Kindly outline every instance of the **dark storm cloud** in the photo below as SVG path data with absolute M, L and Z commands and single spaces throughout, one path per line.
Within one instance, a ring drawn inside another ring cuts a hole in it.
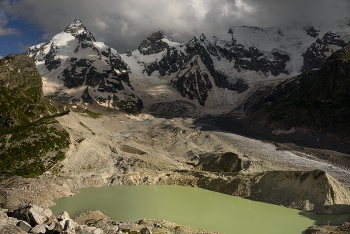
M 320 25 L 334 21 L 340 18 L 348 17 L 350 12 L 350 0 L 290 0 L 243 0 L 246 2 L 256 10 L 253 19 L 262 24 L 271 25 L 297 23 L 307 25 L 307 24 Z
M 227 33 L 229 26 L 238 25 L 268 26 L 291 23 L 312 24 L 322 24 L 348 15 L 350 11 L 349 0 L 296 0 L 292 1 L 280 0 L 152 0 L 103 0 L 99 1 L 91 0 L 62 0 L 58 1 L 36 0 L 16 0 L 8 11 L 13 19 L 23 19 L 37 26 L 47 33 L 42 36 L 47 39 L 60 32 L 75 18 L 81 19 L 86 27 L 93 33 L 98 41 L 102 41 L 122 52 L 128 49 L 136 49 L 140 42 L 152 32 L 160 30 L 177 41 L 182 42 L 202 32 L 209 36 Z

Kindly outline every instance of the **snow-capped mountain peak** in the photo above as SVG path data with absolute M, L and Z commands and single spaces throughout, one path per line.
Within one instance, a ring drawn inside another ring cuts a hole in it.
M 76 19 L 68 25 L 64 30 L 64 32 L 69 33 L 73 36 L 78 37 L 83 37 L 94 42 L 96 41 L 92 33 L 85 27 L 80 19 Z
M 138 111 L 142 106 L 142 101 L 136 97 L 129 80 L 128 68 L 127 64 L 123 61 L 117 51 L 101 42 L 96 42 L 92 33 L 84 26 L 80 20 L 74 20 L 64 31 L 54 36 L 49 42 L 30 47 L 27 51 L 26 54 L 33 58 L 43 80 L 43 90 L 45 95 L 61 99 L 67 102 L 86 104 L 92 104 L 109 108 L 122 109 L 130 111 Z

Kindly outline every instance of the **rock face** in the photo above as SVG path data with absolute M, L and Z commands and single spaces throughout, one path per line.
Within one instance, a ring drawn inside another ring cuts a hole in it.
M 252 187 L 252 191 L 261 191 L 254 195 L 258 200 L 269 202 L 273 200 L 278 200 L 280 204 L 288 204 L 287 206 L 307 211 L 312 211 L 322 213 L 341 213 L 350 211 L 350 200 L 349 191 L 337 181 L 324 171 L 316 170 L 315 171 L 305 172 L 268 172 L 264 173 L 256 184 Z
M 324 171 L 318 170 L 312 171 L 270 171 L 253 174 L 241 174 L 232 176 L 228 173 L 224 173 L 224 178 L 220 177 L 215 177 L 206 176 L 206 174 L 196 175 L 198 179 L 196 183 L 197 186 L 203 188 L 231 195 L 238 196 L 254 200 L 262 201 L 306 211 L 310 211 L 318 213 L 348 213 L 350 210 L 350 194 L 347 188 Z
M 340 38 L 340 36 L 334 33 L 330 32 L 328 32 L 321 38 L 317 38 L 315 42 L 309 47 L 305 53 L 303 53 L 304 63 L 302 70 L 303 71 L 307 71 L 311 70 L 315 68 L 320 68 L 323 64 L 328 56 L 332 53 L 336 51 L 336 50 L 344 47 L 345 46 L 347 42 L 346 42 Z
M 227 152 L 227 153 L 220 154 L 218 155 L 202 156 L 199 162 L 197 167 L 201 168 L 203 171 L 218 172 L 237 172 L 241 171 L 243 167 L 242 165 L 242 161 L 237 154 L 231 152 Z
M 142 41 L 138 48 L 141 54 L 145 55 L 156 54 L 170 47 L 169 46 L 164 40 L 172 40 L 170 39 L 165 37 L 163 33 L 159 31 L 158 32 L 152 33 L 149 37 Z
M 293 79 L 284 82 L 277 86 L 274 90 L 263 93 L 264 98 L 260 100 L 260 104 L 256 103 L 253 104 L 258 106 L 269 105 L 268 109 L 269 115 L 267 119 L 269 123 L 285 128 L 298 127 L 305 127 L 331 133 L 346 138 L 350 136 L 348 130 L 350 127 L 348 119 L 350 118 L 349 100 L 350 86 L 350 43 L 342 49 L 332 54 L 325 62 L 320 70 L 307 72 Z M 247 108 L 252 107 L 252 103 L 247 103 Z
M 131 112 L 139 111 L 142 107 L 142 101 L 134 95 L 133 88 L 129 81 L 128 68 L 127 64 L 123 61 L 117 51 L 107 46 L 101 42 L 96 42 L 92 33 L 86 29 L 80 20 L 75 20 L 62 32 L 53 37 L 49 42 L 30 47 L 26 52 L 35 62 L 40 74 L 43 78 L 45 95 L 57 98 L 69 102 L 93 104 L 103 106 L 108 108 L 121 109 Z
M 56 113 L 50 113 L 60 115 L 54 107 L 43 98 L 42 83 L 40 76 L 32 60 L 28 57 L 24 55 L 10 55 L 0 61 L 0 162 L 0 172 L 1 176 L 8 175 L 37 176 L 45 171 L 58 161 L 64 158 L 64 153 L 69 145 L 69 135 L 52 116 L 50 116 L 49 109 Z

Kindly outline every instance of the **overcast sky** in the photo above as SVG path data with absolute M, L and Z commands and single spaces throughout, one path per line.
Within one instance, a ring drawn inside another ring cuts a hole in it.
M 0 46 L 0 57 L 10 53 L 23 52 L 28 46 L 46 41 L 61 31 L 72 21 L 77 18 L 81 19 L 83 23 L 94 35 L 97 40 L 101 41 L 123 53 L 128 49 L 135 50 L 141 41 L 151 33 L 157 31 L 162 31 L 168 36 L 179 42 L 183 42 L 202 32 L 208 36 L 225 34 L 230 26 L 241 25 L 261 26 L 265 27 L 284 24 L 320 25 L 341 18 L 350 17 L 350 0 L 51 0 L 0 0 Z

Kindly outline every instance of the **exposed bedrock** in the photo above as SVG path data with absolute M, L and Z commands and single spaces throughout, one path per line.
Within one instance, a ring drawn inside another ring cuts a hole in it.
M 210 165 L 209 170 L 219 170 L 222 172 L 216 173 L 201 171 L 156 172 L 156 174 L 146 173 L 141 173 L 125 174 L 114 179 L 113 184 L 127 184 L 131 185 L 142 184 L 162 184 L 190 186 L 197 186 L 201 188 L 254 200 L 261 201 L 297 209 L 304 211 L 310 211 L 318 213 L 327 213 L 331 214 L 340 213 L 346 213 L 350 212 L 350 193 L 341 183 L 337 181 L 325 171 L 318 170 L 310 171 L 271 171 L 259 173 L 250 173 L 224 172 L 220 166 L 220 160 L 226 160 L 219 157 L 214 157 L 208 164 L 203 163 L 205 170 Z M 237 165 L 227 170 L 239 168 L 239 159 L 232 164 Z

